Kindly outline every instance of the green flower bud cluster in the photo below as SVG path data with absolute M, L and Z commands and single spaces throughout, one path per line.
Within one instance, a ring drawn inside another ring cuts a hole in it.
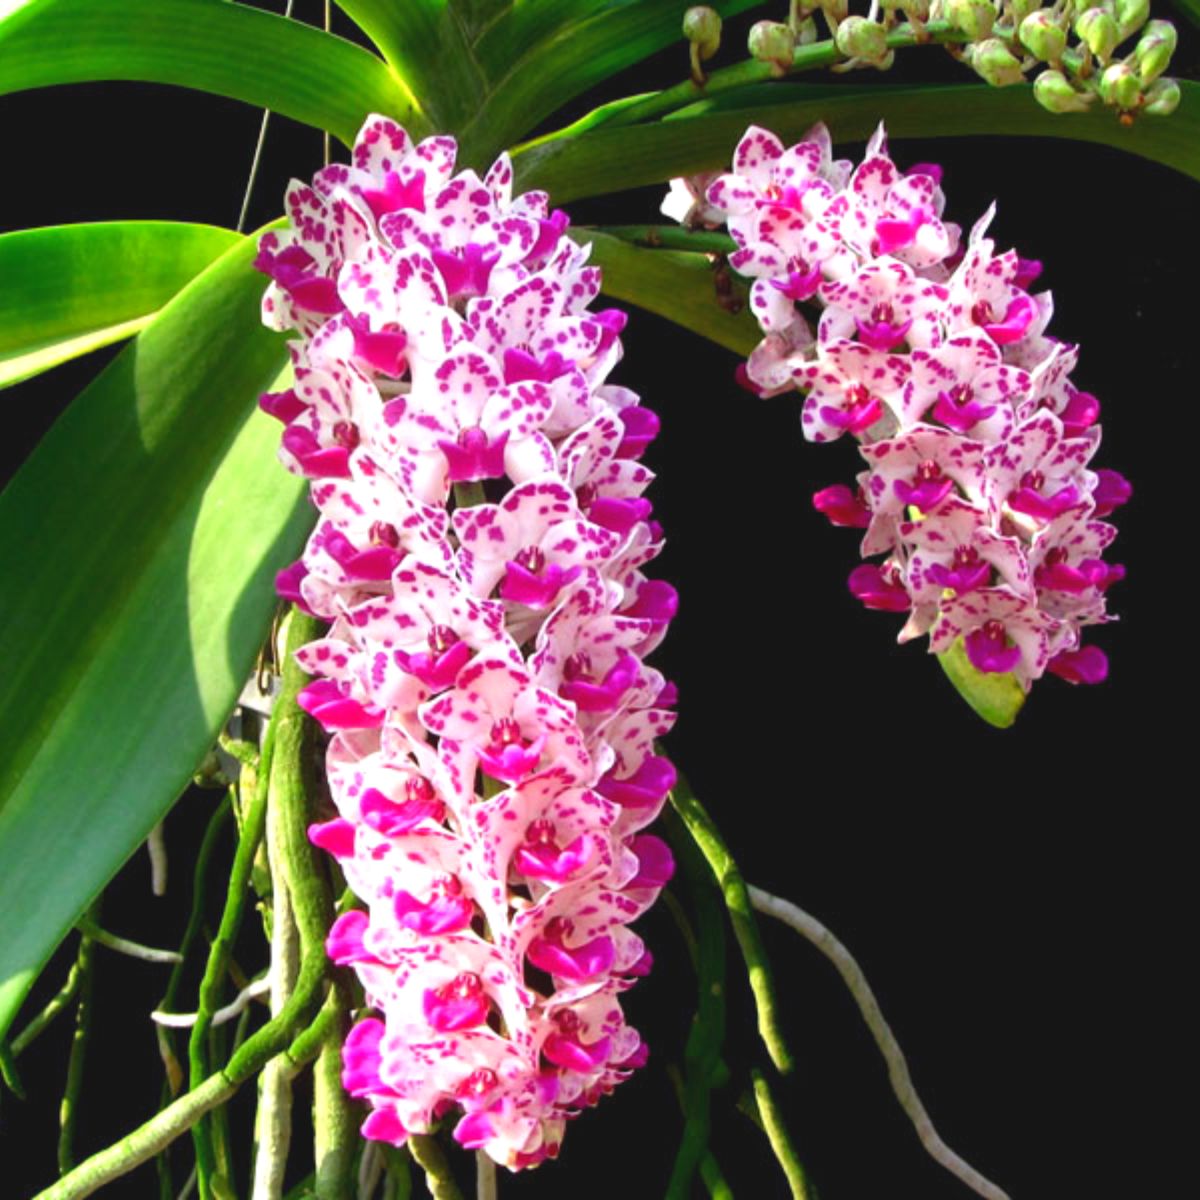
M 933 0 L 932 18 L 945 20 L 964 34 L 967 43 L 953 50 L 992 86 L 1007 86 L 1034 78 L 1034 94 L 1040 105 L 1055 113 L 1086 111 L 1099 102 L 1117 109 L 1125 122 L 1137 114 L 1167 115 L 1179 104 L 1179 84 L 1164 76 L 1176 46 L 1176 30 L 1169 21 L 1150 19 L 1150 0 L 1058 0 L 1050 7 L 1042 7 L 1037 0 Z M 1137 35 L 1136 44 L 1121 58 L 1116 57 L 1119 48 Z
M 748 46 L 751 57 L 767 65 L 772 75 L 781 78 L 793 68 L 797 49 L 817 40 L 817 15 L 824 17 L 840 59 L 832 68 L 836 73 L 864 66 L 886 71 L 893 63 L 896 25 L 904 19 L 900 42 L 929 40 L 926 21 L 940 21 L 951 27 L 948 37 L 944 26 L 931 32 L 990 85 L 1000 87 L 1033 81 L 1036 101 L 1053 113 L 1083 112 L 1102 104 L 1116 109 L 1126 124 L 1139 114 L 1168 115 L 1180 103 L 1180 85 L 1165 75 L 1177 43 L 1176 29 L 1169 21 L 1150 18 L 1150 0 L 1055 0 L 1047 7 L 1044 0 L 873 0 L 869 17 L 850 13 L 849 0 L 789 0 L 787 21 L 758 20 L 749 31 Z M 706 83 L 701 62 L 711 57 L 720 45 L 721 18 L 711 6 L 694 6 L 684 16 L 683 31 L 690 44 L 693 80 L 702 87 Z

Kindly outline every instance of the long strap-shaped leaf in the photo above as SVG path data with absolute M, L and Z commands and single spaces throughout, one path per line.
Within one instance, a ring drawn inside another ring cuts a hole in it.
M 762 337 L 744 302 L 744 288 L 722 294 L 709 257 L 696 252 L 638 248 L 613 236 L 582 227 L 572 234 L 579 243 L 592 243 L 591 261 L 603 269 L 602 290 L 606 295 L 656 313 L 745 357 Z
M 487 84 L 475 58 L 470 40 L 453 7 L 444 0 L 338 0 L 339 7 L 369 36 L 387 60 L 400 73 L 419 97 L 436 129 L 454 131 L 482 106 Z M 505 9 L 500 0 L 494 0 L 497 9 Z
M 357 23 L 421 98 L 435 124 L 459 137 L 463 161 L 479 167 L 554 111 L 591 86 L 676 41 L 680 43 L 680 72 L 686 71 L 687 57 L 680 27 L 685 5 L 679 0 L 338 0 L 339 6 Z M 744 10 L 760 0 L 719 0 L 712 6 L 728 17 Z
M 592 130 L 578 135 L 545 140 L 513 154 L 520 187 L 548 189 L 557 203 L 650 183 L 727 164 L 739 136 L 751 122 L 768 127 L 785 139 L 795 139 L 816 120 L 826 121 L 837 141 L 866 137 L 883 118 L 892 136 L 1035 135 L 1103 143 L 1157 161 L 1200 180 L 1200 84 L 1184 81 L 1181 109 L 1168 118 L 1144 118 L 1125 128 L 1108 109 L 1092 114 L 1053 115 L 1037 106 L 1026 87 L 994 89 L 981 85 L 941 86 L 934 88 L 870 88 L 859 91 L 841 87 L 779 85 L 756 89 L 753 100 L 730 92 L 720 104 L 700 104 L 667 120 L 652 125 Z
M 420 133 L 426 128 L 424 118 L 397 74 L 375 56 L 348 41 L 262 11 L 223 0 L 18 0 L 18 6 L 0 21 L 0 93 L 73 82 L 136 80 L 186 86 L 245 101 L 327 130 L 349 144 L 367 114 L 374 111 L 390 114 Z
M 0 387 L 5 387 L 90 351 L 133 335 L 150 322 L 156 312 L 196 275 L 241 238 L 237 233 L 214 226 L 156 221 L 131 221 L 71 225 L 25 230 L 0 236 Z
M 466 156 L 485 158 L 523 135 L 539 121 L 582 92 L 674 42 L 679 42 L 679 74 L 687 73 L 687 53 L 680 26 L 686 6 L 677 0 L 527 0 L 514 6 L 510 14 L 487 27 L 478 40 L 475 53 L 489 76 L 490 101 L 460 133 Z M 720 0 L 711 6 L 727 18 L 750 7 L 760 0 Z
M 251 667 L 274 601 L 270 578 L 298 549 L 308 517 L 301 502 L 302 485 L 273 462 L 277 428 L 255 409 L 255 394 L 276 379 L 286 359 L 283 343 L 258 324 L 263 279 L 250 268 L 255 242 L 247 237 L 191 283 L 68 409 L 0 497 L 0 655 L 6 667 L 0 674 L 0 910 L 12 916 L 0 941 L 0 1035 L 8 1025 L 39 968 L 75 919 L 179 795 L 231 707 Z

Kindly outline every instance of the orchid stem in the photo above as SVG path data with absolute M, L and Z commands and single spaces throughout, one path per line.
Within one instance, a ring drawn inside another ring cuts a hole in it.
M 806 1172 L 793 1145 L 785 1123 L 772 1094 L 767 1080 L 759 1069 L 751 1069 L 751 1075 L 755 1099 L 763 1129 L 786 1178 L 794 1200 L 813 1200 L 813 1192 L 809 1184 Z
M 78 959 L 75 960 L 70 969 L 62 987 L 47 1003 L 44 1007 L 21 1031 L 11 1042 L 11 1052 L 14 1060 L 49 1027 L 52 1022 L 68 1008 L 78 993 L 82 980 Z
M 80 980 L 74 1031 L 68 1059 L 66 1083 L 60 1109 L 60 1134 L 58 1142 L 57 1158 L 60 1175 L 65 1175 L 72 1170 L 74 1158 L 73 1143 L 82 1088 L 84 1068 L 93 1012 L 94 966 L 94 940 L 85 932 L 81 937 L 78 950 L 77 965 Z
M 411 1135 L 406 1144 L 409 1148 L 413 1158 L 425 1173 L 427 1187 L 433 1200 L 463 1200 L 462 1194 L 455 1181 L 448 1162 L 436 1139 L 428 1135 Z
M 358 1134 L 359 1118 L 342 1082 L 342 1051 L 349 1001 L 342 987 L 335 982 L 328 995 L 323 1015 L 328 1012 L 330 1024 L 314 1066 L 313 1082 L 314 1148 L 316 1171 L 316 1197 L 320 1200 L 344 1200 L 351 1195 L 355 1153 L 359 1140 Z
M 607 127 L 628 125 L 657 118 L 692 104 L 750 84 L 769 82 L 774 77 L 771 64 L 750 59 L 709 73 L 702 89 L 689 80 L 646 97 L 638 102 L 620 108 L 603 124 Z M 887 34 L 888 49 L 904 49 L 918 44 L 968 41 L 967 35 L 944 20 L 926 23 L 921 37 L 911 27 L 901 26 Z M 834 64 L 841 57 L 833 40 L 828 39 L 795 48 L 790 73 L 798 73 L 820 69 Z
M 712 876 L 682 822 L 673 814 L 668 814 L 667 832 L 674 847 L 695 906 L 697 939 L 696 952 L 697 1007 L 684 1052 L 685 1076 L 680 1099 L 684 1114 L 684 1129 L 666 1193 L 667 1200 L 683 1200 L 691 1194 L 692 1181 L 707 1152 L 711 1127 L 710 1094 L 723 1072 L 721 1053 L 725 1030 L 725 949 L 724 926 Z
M 769 962 L 763 947 L 743 878 L 711 818 L 681 775 L 670 800 L 708 864 L 720 887 L 747 970 L 756 1006 L 759 1034 L 776 1069 L 785 1074 L 791 1071 L 793 1062 L 780 1028 L 778 1009 Z
M 292 1089 L 285 1056 L 277 1056 L 265 1066 L 259 1078 L 259 1099 L 255 1122 L 255 1149 L 252 1200 L 278 1200 L 282 1195 L 291 1135 Z M 298 937 L 290 903 L 286 879 L 279 807 L 269 791 L 266 819 L 267 858 L 271 881 L 271 940 L 270 1007 L 272 1016 L 279 1015 L 293 991 L 299 963 Z
M 580 226 L 575 231 L 583 238 L 592 231 L 614 237 L 626 242 L 645 247 L 698 252 L 708 254 L 729 254 L 736 250 L 737 246 L 733 239 L 724 233 L 689 228 L 678 225 L 618 225 L 614 226 Z
M 189 1086 L 193 1093 L 208 1076 L 207 1035 L 221 998 L 221 989 L 231 951 L 242 921 L 249 892 L 250 878 L 255 856 L 265 828 L 268 777 L 277 720 L 273 718 L 266 735 L 260 766 L 249 802 L 245 806 L 240 837 L 235 855 L 218 932 L 212 944 L 200 986 L 196 1019 L 188 1042 Z M 211 1139 L 204 1117 L 206 1108 L 198 1114 L 193 1131 L 197 1163 L 199 1193 L 202 1200 L 209 1200 L 209 1182 L 214 1164 Z
M 291 1032 L 297 1015 L 310 1003 L 321 980 L 319 974 L 306 980 L 302 963 L 301 975 L 289 1009 L 250 1037 L 227 1064 L 120 1141 L 90 1157 L 57 1182 L 38 1194 L 33 1200 L 81 1200 L 150 1159 L 190 1129 L 210 1111 L 231 1099 L 240 1087 L 280 1051 L 286 1053 L 293 1070 L 300 1070 L 317 1052 L 331 1025 L 323 1011 L 309 1026 L 293 1036 Z
M 699 1172 L 712 1200 L 734 1200 L 733 1192 L 724 1176 L 719 1164 L 710 1149 L 706 1149 L 700 1161 Z M 685 1110 L 684 1085 L 682 1077 L 677 1067 L 673 1064 L 667 1064 L 666 1070 L 675 1092 L 681 1111 Z
M 476 1200 L 497 1200 L 498 1194 L 498 1187 L 496 1165 L 492 1159 L 482 1151 L 476 1151 Z
M 209 819 L 197 853 L 193 874 L 191 909 L 179 947 L 179 961 L 172 970 L 157 1013 L 169 1013 L 174 1007 L 183 976 L 185 961 L 203 925 L 205 896 L 207 892 L 208 868 L 226 820 L 232 813 L 232 798 L 234 789 L 231 785 Z M 167 1027 L 156 1023 L 156 1037 L 166 1076 L 161 1091 L 160 1108 L 179 1093 L 183 1085 L 183 1070 L 176 1054 L 174 1041 Z M 158 1163 L 161 1196 L 167 1200 L 173 1195 L 169 1156 L 163 1154 Z
M 413 1188 L 410 1156 L 390 1146 L 380 1143 L 386 1167 L 387 1183 L 394 1191 L 388 1200 L 410 1200 Z
M 1009 1200 L 1007 1194 L 968 1164 L 942 1141 L 915 1089 L 904 1054 L 883 1016 L 876 998 L 861 968 L 847 949 L 823 923 L 790 901 L 775 896 L 751 885 L 747 890 L 755 909 L 786 924 L 817 947 L 835 966 L 853 997 L 887 1065 L 892 1088 L 902 1108 L 914 1125 L 923 1146 L 934 1159 L 985 1200 Z

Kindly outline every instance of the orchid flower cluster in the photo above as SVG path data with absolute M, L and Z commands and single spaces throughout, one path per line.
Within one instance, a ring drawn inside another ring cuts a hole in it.
M 674 187 L 663 210 L 689 223 L 726 224 L 737 246 L 728 262 L 752 280 L 749 305 L 766 335 L 740 370 L 743 382 L 760 396 L 803 390 L 802 429 L 811 442 L 854 436 L 867 466 L 853 486 L 835 485 L 816 493 L 813 504 L 835 525 L 865 529 L 861 554 L 884 559 L 853 570 L 849 588 L 867 607 L 907 615 L 899 641 L 930 635 L 930 651 L 947 652 L 961 637 L 970 664 L 985 674 L 1012 672 L 1025 690 L 1048 669 L 1072 682 L 1101 682 L 1108 672 L 1104 652 L 1079 640 L 1083 627 L 1107 622 L 1106 591 L 1125 571 L 1101 558 L 1117 531 L 1102 520 L 1131 495 L 1129 483 L 1115 471 L 1087 469 L 1100 441 L 1099 402 L 1069 381 L 1079 350 L 1045 334 L 1053 308 L 1049 292 L 1028 292 L 1042 266 L 1011 251 L 998 255 L 987 231 L 995 206 L 973 227 L 963 247 L 960 228 L 942 220 L 941 168 L 924 163 L 902 174 L 891 160 L 881 125 L 858 166 L 832 159 L 829 132 L 820 124 L 788 149 L 771 132 L 751 126 L 736 148 L 732 172 Z
M 643 494 L 653 475 L 639 460 L 660 424 L 632 391 L 605 382 L 621 355 L 622 312 L 591 309 L 601 277 L 543 192 L 512 196 L 513 168 L 505 155 L 483 177 L 455 169 L 456 141 L 434 136 L 415 145 L 393 121 L 374 115 L 361 128 L 350 165 L 332 165 L 287 192 L 288 229 L 264 235 L 256 264 L 273 279 L 262 304 L 267 325 L 299 334 L 290 344 L 295 386 L 263 397 L 261 407 L 284 423 L 281 460 L 309 480 L 319 519 L 300 561 L 279 575 L 279 593 L 332 625 L 298 657 L 317 679 L 301 693 L 301 705 L 330 732 L 327 774 L 338 817 L 310 829 L 311 840 L 334 855 L 365 908 L 342 914 L 328 936 L 329 955 L 355 969 L 374 1015 L 357 1022 L 344 1045 L 344 1084 L 372 1106 L 363 1135 L 397 1145 L 455 1113 L 454 1138 L 515 1170 L 557 1155 L 566 1123 L 645 1061 L 646 1047 L 624 1020 L 618 996 L 650 968 L 651 955 L 628 925 L 651 905 L 674 869 L 666 844 L 642 830 L 658 816 L 675 773 L 654 743 L 671 726 L 673 687 L 642 660 L 659 643 L 677 606 L 674 589 L 641 573 L 663 541 Z

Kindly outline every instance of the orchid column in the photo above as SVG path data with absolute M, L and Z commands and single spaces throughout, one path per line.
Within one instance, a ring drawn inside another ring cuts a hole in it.
M 659 426 L 634 393 L 605 381 L 621 355 L 622 312 L 589 310 L 601 280 L 542 192 L 511 197 L 512 169 L 506 155 L 484 177 L 455 171 L 455 141 L 437 136 L 414 146 L 397 124 L 372 116 L 357 137 L 351 166 L 332 165 L 288 192 L 289 231 L 264 237 L 258 264 L 273 280 L 263 304 L 267 324 L 300 334 L 291 344 L 296 386 L 261 402 L 286 425 L 281 455 L 288 468 L 309 477 L 320 518 L 301 561 L 279 575 L 279 592 L 332 624 L 327 636 L 299 653 L 315 676 L 301 702 L 331 733 L 327 774 L 338 817 L 312 829 L 313 840 L 335 855 L 364 907 L 338 919 L 328 941 L 335 961 L 354 966 L 375 1015 L 358 1022 L 346 1042 L 344 1082 L 372 1106 L 363 1134 L 398 1145 L 452 1113 L 456 1140 L 516 1170 L 558 1154 L 565 1123 L 645 1061 L 645 1045 L 623 1019 L 618 996 L 650 967 L 650 954 L 628 925 L 653 902 L 673 870 L 666 844 L 642 831 L 659 813 L 675 772 L 652 748 L 672 723 L 671 686 L 642 660 L 659 643 L 677 606 L 674 589 L 641 573 L 662 543 L 643 493 L 653 476 L 638 460 Z

